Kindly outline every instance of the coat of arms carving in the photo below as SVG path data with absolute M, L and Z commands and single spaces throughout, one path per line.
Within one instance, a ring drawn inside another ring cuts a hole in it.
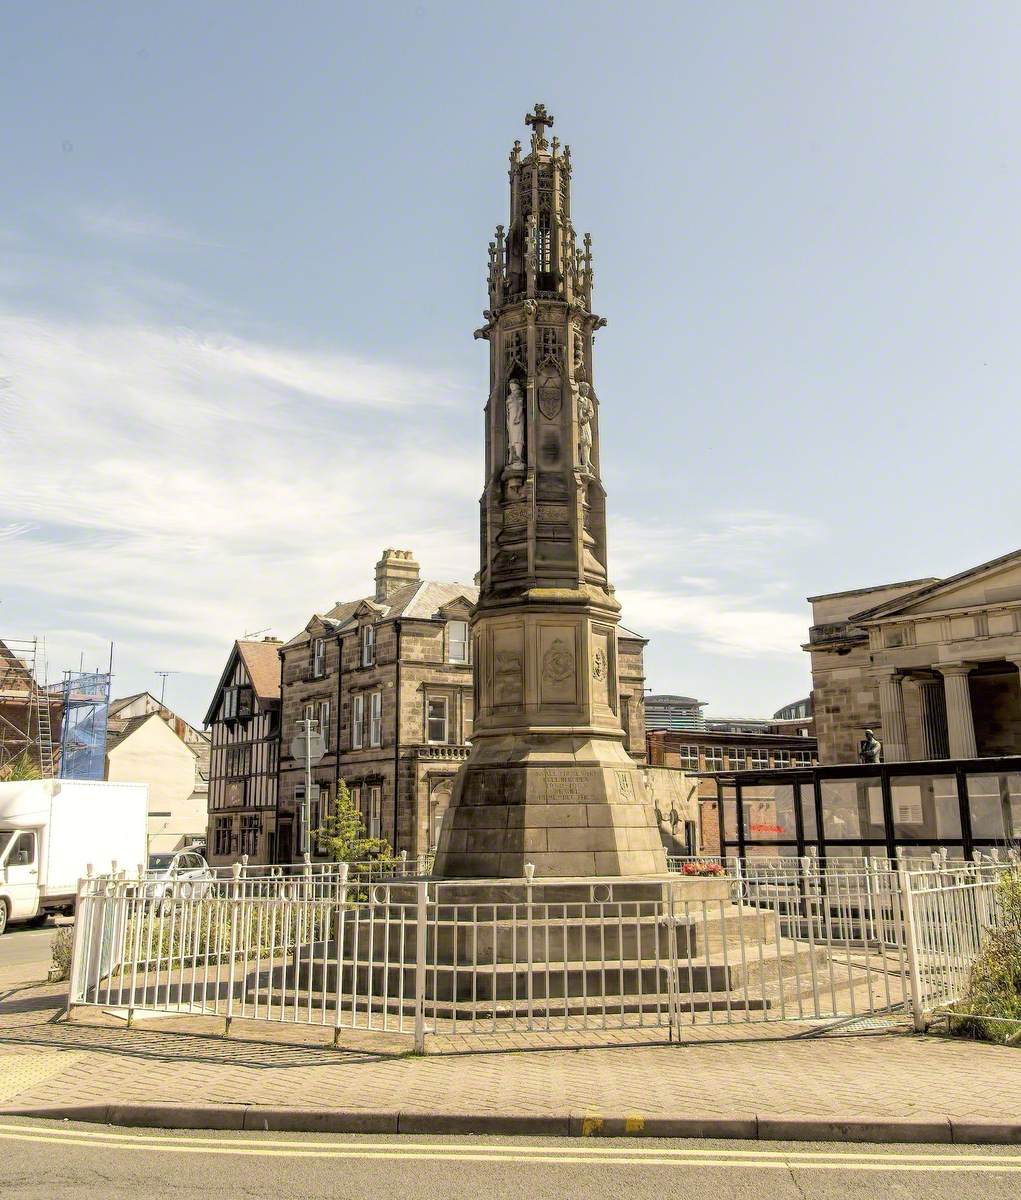
M 545 653 L 542 660 L 542 672 L 544 679 L 554 683 L 561 683 L 572 677 L 574 670 L 574 656 L 561 639 L 557 638 Z
M 549 420 L 554 420 L 559 416 L 562 405 L 562 383 L 559 374 L 545 376 L 540 384 L 538 389 L 537 402 L 540 413 Z

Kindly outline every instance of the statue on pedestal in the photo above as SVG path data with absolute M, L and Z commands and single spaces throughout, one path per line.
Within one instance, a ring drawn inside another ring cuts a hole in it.
M 582 382 L 577 385 L 578 395 L 579 447 L 579 456 L 581 469 L 584 474 L 589 475 L 593 474 L 591 456 L 593 440 L 591 424 L 595 411 L 591 395 L 591 389 L 587 383 Z
M 876 764 L 882 761 L 882 743 L 876 738 L 873 730 L 866 729 L 864 739 L 859 743 L 858 752 L 858 760 L 860 764 Z
M 525 430 L 524 397 L 518 379 L 512 379 L 509 384 L 506 403 L 507 453 L 507 467 L 524 467 Z

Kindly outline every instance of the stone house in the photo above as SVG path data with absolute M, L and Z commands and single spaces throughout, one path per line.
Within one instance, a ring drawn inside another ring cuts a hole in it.
M 424 581 L 410 551 L 387 549 L 377 564 L 373 595 L 339 603 L 310 619 L 305 628 L 281 647 L 281 710 L 278 800 L 278 862 L 297 858 L 301 843 L 300 819 L 306 783 L 304 763 L 290 754 L 290 744 L 303 718 L 318 721 L 327 751 L 311 773 L 310 828 L 320 827 L 342 778 L 363 815 L 368 831 L 414 857 L 434 850 L 457 768 L 468 757 L 474 706 L 474 691 L 468 622 L 479 592 L 474 584 Z M 646 643 L 639 635 L 622 629 L 619 643 L 622 713 L 634 758 L 645 759 L 643 650 Z
M 279 639 L 269 638 L 260 641 L 242 640 L 235 642 L 203 722 L 210 729 L 211 745 L 208 810 L 207 857 L 212 864 L 221 865 L 232 863 L 245 853 L 255 865 L 277 862 L 276 800 L 280 728 L 280 682 Z
M 821 763 L 854 763 L 865 728 L 872 728 L 883 743 L 886 762 L 1021 754 L 1021 551 L 1016 551 L 944 579 L 930 578 L 811 597 L 813 622 L 805 649 L 811 655 L 816 732 Z

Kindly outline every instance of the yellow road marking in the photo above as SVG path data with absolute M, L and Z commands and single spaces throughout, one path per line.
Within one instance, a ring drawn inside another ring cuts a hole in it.
M 1001 1173 L 1021 1172 L 1021 1155 L 982 1156 L 971 1154 L 893 1154 L 798 1151 L 748 1151 L 698 1148 L 566 1147 L 561 1151 L 545 1146 L 510 1146 L 432 1145 L 425 1143 L 320 1142 L 311 1144 L 294 1141 L 151 1136 L 82 1130 L 45 1130 L 30 1126 L 0 1125 L 0 1139 L 45 1144 L 76 1145 L 82 1148 L 156 1150 L 167 1153 L 237 1155 L 271 1157 L 474 1162 L 493 1162 L 649 1166 L 703 1166 L 830 1170 L 957 1172 L 974 1171 Z

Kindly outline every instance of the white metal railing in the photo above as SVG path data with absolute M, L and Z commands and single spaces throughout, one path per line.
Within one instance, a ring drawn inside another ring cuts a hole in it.
M 169 891 L 162 880 L 120 873 L 84 879 L 79 889 L 68 1005 L 126 1008 L 129 1024 L 138 1010 L 216 1015 L 229 1027 L 234 1018 L 305 1024 L 411 1034 L 420 1049 L 427 1034 L 542 1033 L 569 1030 L 661 1029 L 673 1039 L 689 1025 L 768 1021 L 829 1021 L 909 1010 L 920 1027 L 927 1011 L 960 997 L 985 930 L 995 923 L 995 887 L 1004 864 L 917 867 L 877 861 L 862 871 L 795 859 L 785 870 L 712 878 L 671 875 L 648 879 L 452 881 L 407 875 L 381 879 L 359 874 L 351 864 L 318 864 L 287 876 L 233 868 L 229 879 L 184 881 Z

